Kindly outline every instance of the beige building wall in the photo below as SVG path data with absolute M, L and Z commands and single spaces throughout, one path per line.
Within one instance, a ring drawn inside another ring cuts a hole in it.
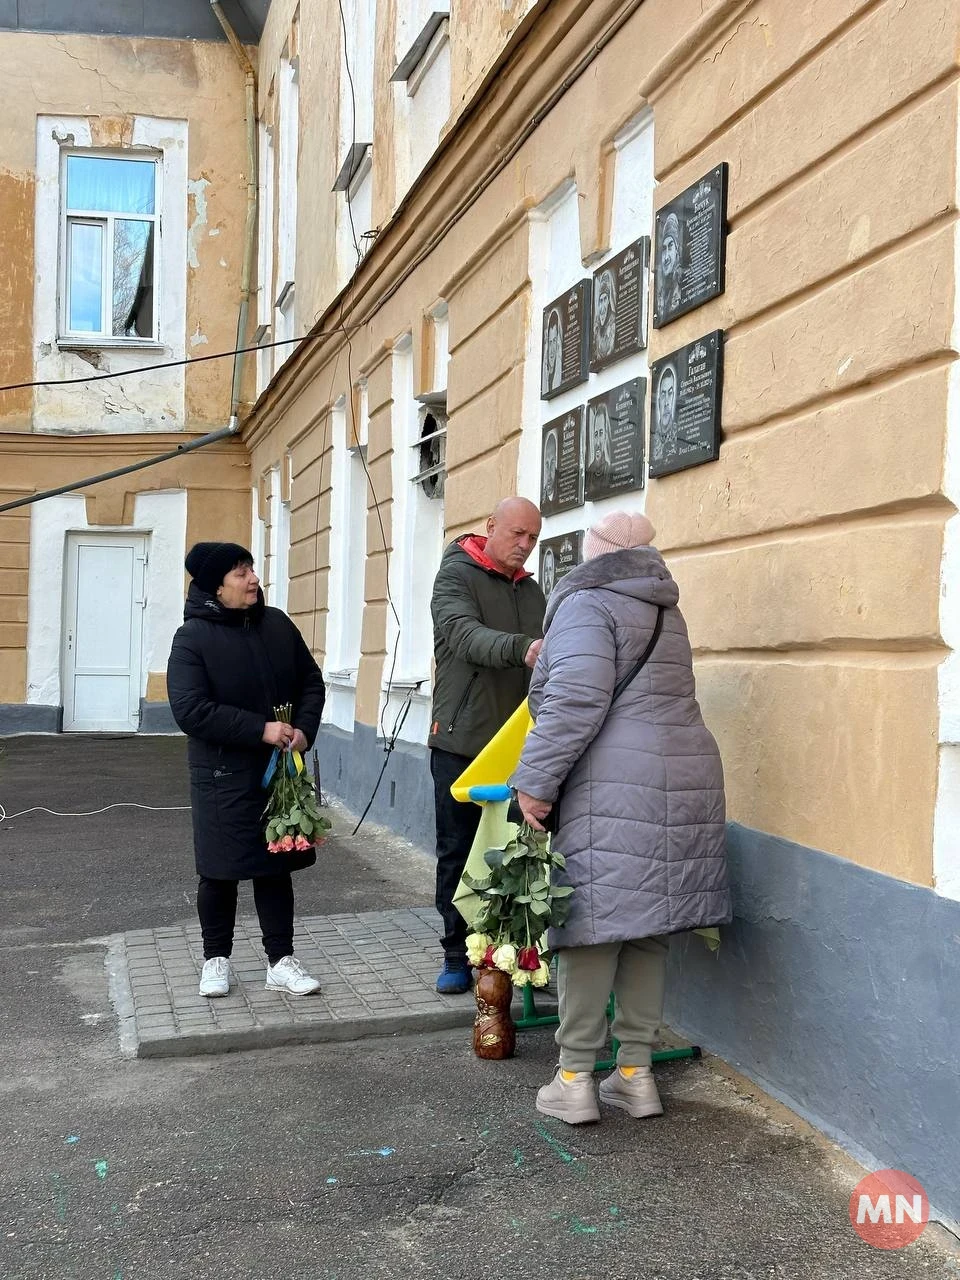
M 0 32 L 0 60 L 6 75 L 6 102 L 0 129 L 3 176 L 0 182 L 0 247 L 6 264 L 0 289 L 0 315 L 10 339 L 2 382 L 27 381 L 33 376 L 34 238 L 37 116 L 59 115 L 89 118 L 94 141 L 107 147 L 129 144 L 135 116 L 188 121 L 188 204 L 184 210 L 189 256 L 186 266 L 186 349 L 188 356 L 232 349 L 235 343 L 243 231 L 246 156 L 243 117 L 243 81 L 234 52 L 224 43 Z M 205 429 L 226 424 L 230 408 L 231 361 L 206 362 L 187 369 L 185 392 L 186 421 L 191 428 Z M 0 393 L 0 429 L 31 429 L 32 393 Z M 78 361 L 78 374 L 90 366 Z
M 120 529 L 132 526 L 137 495 L 183 490 L 187 492 L 186 544 L 215 537 L 246 544 L 250 532 L 249 459 L 239 440 L 228 439 L 148 469 L 96 485 L 84 492 L 86 522 L 91 528 Z M 137 436 L 71 438 L 69 452 L 58 437 L 47 434 L 24 435 L 0 432 L 0 503 L 15 501 L 36 491 L 39 477 L 46 489 L 68 484 L 83 475 L 94 475 L 132 465 L 148 452 Z M 27 640 L 31 506 L 0 514 L 0 703 L 20 703 L 26 700 Z M 166 699 L 165 669 L 148 671 L 146 700 L 159 703 Z M 156 454 L 174 450 L 184 441 L 181 434 L 154 434 L 148 442 Z
M 138 119 L 185 122 L 187 161 L 186 199 L 167 230 L 182 237 L 185 312 L 174 324 L 188 358 L 235 347 L 242 255 L 246 164 L 243 81 L 234 52 L 225 43 L 0 32 L 0 60 L 5 76 L 5 106 L 0 123 L 0 310 L 6 356 L 0 367 L 0 384 L 33 380 L 40 353 L 35 326 L 35 281 L 40 265 L 33 252 L 37 212 L 37 116 L 84 119 L 93 145 L 111 149 L 130 146 Z M 158 425 L 129 407 L 137 401 L 136 377 L 110 383 L 123 420 L 122 434 L 77 435 L 98 410 L 99 398 L 83 385 L 62 392 L 71 438 L 57 434 L 57 416 L 44 408 L 42 434 L 31 434 L 39 401 L 35 391 L 0 392 L 0 500 L 12 500 L 176 448 L 184 437 L 155 430 Z M 249 464 L 241 445 L 231 442 L 84 491 L 89 525 L 111 527 L 130 525 L 136 494 L 180 488 L 188 489 L 188 539 L 223 535 L 245 543 L 250 531 Z M 23 703 L 26 698 L 30 506 L 0 516 L 0 703 Z M 183 425 L 192 435 L 225 426 L 230 416 L 232 359 L 196 363 L 184 373 Z M 116 353 L 93 349 L 64 359 L 64 377 L 111 370 Z M 122 355 L 129 365 L 174 359 L 174 350 L 136 348 Z M 147 699 L 162 702 L 165 696 L 163 671 L 147 673 Z
M 368 461 L 386 544 L 371 499 L 357 718 L 368 726 L 377 721 L 388 609 L 383 558 L 391 549 L 390 351 L 403 334 L 412 333 L 421 389 L 426 317 L 439 298 L 449 303 L 450 362 L 446 521 L 449 534 L 478 526 L 496 500 L 516 488 L 522 432 L 539 431 L 523 393 L 529 352 L 540 350 L 529 233 L 529 216 L 566 182 L 576 182 L 584 273 L 609 250 L 615 135 L 645 107 L 653 111 L 658 206 L 723 159 L 730 163 L 727 283 L 724 295 L 650 337 L 651 360 L 716 327 L 727 332 L 720 462 L 649 483 L 645 503 L 680 587 L 695 649 L 701 704 L 724 752 L 731 819 L 920 884 L 932 883 L 932 835 L 938 760 L 938 670 L 947 654 L 937 613 L 944 524 L 953 512 L 943 484 L 956 276 L 957 55 L 960 13 L 944 0 L 751 3 L 645 0 L 596 51 L 623 6 L 555 0 L 540 22 L 523 24 L 497 76 L 449 131 L 430 170 L 374 246 L 342 300 L 317 328 L 349 327 L 351 349 L 335 334 L 311 344 L 264 396 L 246 430 L 256 471 L 294 443 L 292 609 L 322 655 L 328 603 L 330 407 L 366 375 L 370 410 Z M 456 84 L 473 84 L 452 20 Z

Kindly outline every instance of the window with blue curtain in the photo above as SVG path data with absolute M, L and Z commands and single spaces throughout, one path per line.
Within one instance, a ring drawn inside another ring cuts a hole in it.
M 158 340 L 156 239 L 158 234 L 157 187 L 158 165 L 156 159 L 68 153 L 64 166 L 63 219 L 64 266 L 62 336 L 106 340 Z

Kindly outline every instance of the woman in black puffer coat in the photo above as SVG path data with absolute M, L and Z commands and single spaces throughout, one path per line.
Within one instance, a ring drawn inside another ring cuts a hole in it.
M 197 905 L 205 949 L 200 995 L 227 996 L 239 880 L 251 879 L 268 963 L 266 987 L 306 995 L 320 988 L 293 956 L 294 903 L 291 873 L 314 863 L 315 851 L 268 854 L 262 815 L 267 796 L 261 782 L 273 748 L 304 751 L 317 735 L 325 697 L 323 677 L 297 627 L 282 610 L 266 607 L 250 552 L 235 543 L 196 543 L 184 561 L 191 578 L 182 624 L 174 637 L 166 675 L 169 701 L 176 722 L 187 736 L 196 867 L 199 878 Z M 274 708 L 287 704 L 294 708 L 290 723 L 276 720 Z

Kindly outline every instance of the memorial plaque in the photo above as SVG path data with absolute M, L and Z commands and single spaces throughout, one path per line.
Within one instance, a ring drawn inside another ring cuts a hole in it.
M 646 345 L 648 291 L 646 286 L 650 247 L 649 237 L 642 237 L 606 263 L 594 273 L 590 365 L 591 371 L 597 371 L 643 349 Z
M 549 596 L 557 582 L 582 560 L 582 551 L 583 531 L 577 531 L 540 541 L 540 565 L 539 582 L 545 596 Z
M 579 406 L 568 414 L 549 422 L 543 427 L 541 465 L 541 511 L 544 517 L 582 505 L 583 407 Z
M 544 309 L 542 336 L 541 399 L 549 399 L 586 380 L 588 376 L 588 349 L 590 333 L 590 306 L 592 283 L 586 278 Z
M 724 162 L 655 213 L 655 278 L 654 327 L 661 327 L 722 293 L 724 288 L 726 229 L 727 179 L 728 165 Z
M 585 482 L 585 497 L 594 500 L 643 487 L 645 379 L 635 378 L 602 395 L 589 400 L 587 408 L 587 436 Z
M 717 330 L 655 362 L 651 368 L 652 399 L 650 459 L 650 477 L 659 477 L 706 462 L 715 461 L 719 457 L 722 371 L 723 330 Z

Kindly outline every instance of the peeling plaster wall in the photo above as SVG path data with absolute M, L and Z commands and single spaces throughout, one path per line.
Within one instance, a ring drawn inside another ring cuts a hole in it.
M 35 361 L 33 379 L 52 383 L 91 372 L 119 372 L 163 361 L 182 360 L 185 354 L 186 277 L 181 268 L 189 246 L 188 265 L 197 267 L 195 232 L 203 205 L 203 227 L 207 221 L 201 181 L 196 214 L 188 239 L 181 214 L 187 202 L 187 179 L 187 122 L 134 118 L 129 144 L 162 155 L 158 176 L 161 234 L 159 314 L 160 320 L 160 349 L 142 343 L 121 350 L 92 347 L 82 352 L 58 347 L 60 278 L 59 249 L 61 234 L 61 148 L 66 145 L 82 148 L 96 146 L 95 132 L 86 118 L 42 115 L 37 118 L 36 268 L 34 302 Z M 85 385 L 41 386 L 35 390 L 33 424 L 35 430 L 68 433 L 181 429 L 185 424 L 184 400 L 185 370 L 183 366 Z
M 235 343 L 244 216 L 245 136 L 243 122 L 243 80 L 234 53 L 224 43 L 212 42 L 1 32 L 0 54 L 5 70 L 5 108 L 0 125 L 0 247 L 5 265 L 0 282 L 0 315 L 10 344 L 1 382 L 74 376 L 181 358 L 190 346 L 229 351 Z M 170 266 L 161 283 L 162 349 L 98 350 L 87 356 L 55 347 L 59 219 L 55 130 L 63 137 L 101 147 L 137 145 L 170 151 L 165 169 L 164 256 Z M 231 360 L 144 376 L 135 382 L 38 392 L 0 393 L 0 430 L 83 431 L 203 430 L 224 424 L 230 412 Z

